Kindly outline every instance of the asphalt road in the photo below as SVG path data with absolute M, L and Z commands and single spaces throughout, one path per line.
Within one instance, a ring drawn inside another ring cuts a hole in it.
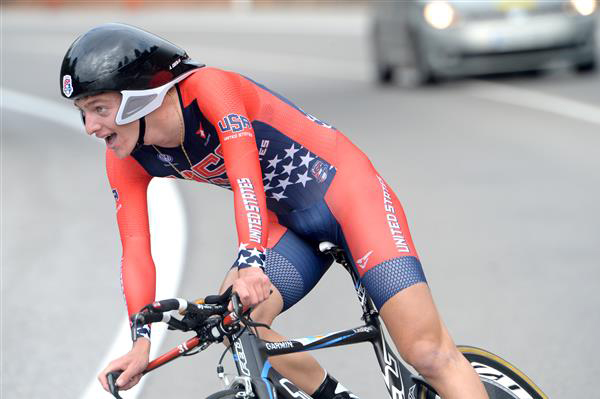
M 331 30 L 317 23 L 303 31 L 303 19 L 295 16 L 280 35 L 247 20 L 223 27 L 213 14 L 206 16 L 175 15 L 187 24 L 170 24 L 173 15 L 116 13 L 30 13 L 3 10 L 2 43 L 2 87 L 65 105 L 58 92 L 58 69 L 64 52 L 75 36 L 94 24 L 111 20 L 131 21 L 163 35 L 187 48 L 191 55 L 211 65 L 235 69 L 280 92 L 318 118 L 333 123 L 364 150 L 401 199 L 435 299 L 456 342 L 486 348 L 513 362 L 530 376 L 551 398 L 596 396 L 594 384 L 600 372 L 596 339 L 600 324 L 600 267 L 600 223 L 597 205 L 600 201 L 599 124 L 588 114 L 600 111 L 600 76 L 575 76 L 564 70 L 540 76 L 512 76 L 483 81 L 458 81 L 427 89 L 378 88 L 371 82 L 364 16 L 352 11 L 341 25 L 338 16 L 320 16 L 331 19 Z M 92 380 L 124 314 L 119 281 L 120 246 L 114 215 L 114 202 L 105 177 L 102 147 L 79 131 L 37 116 L 36 102 L 18 112 L 3 105 L 2 112 L 2 398 L 80 398 Z M 186 262 L 178 295 L 191 298 L 214 292 L 231 262 L 236 244 L 230 192 L 213 187 L 178 181 L 188 221 Z M 332 268 L 311 294 L 277 321 L 276 329 L 290 336 L 310 335 L 359 325 L 359 310 L 349 279 L 340 268 Z M 141 398 L 202 397 L 220 388 L 214 369 L 222 348 L 212 347 L 204 354 L 170 364 L 147 378 Z M 363 398 L 385 397 L 386 392 L 369 345 L 319 351 L 317 358 L 341 381 Z M 163 344 L 166 350 L 185 338 L 174 333 Z M 283 16 L 274 14 L 263 17 L 285 26 Z

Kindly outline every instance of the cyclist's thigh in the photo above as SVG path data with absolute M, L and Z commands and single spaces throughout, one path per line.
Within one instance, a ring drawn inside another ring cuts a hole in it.
M 341 139 L 339 146 L 340 160 L 335 178 L 326 195 L 326 202 L 340 225 L 342 230 L 345 249 L 349 252 L 352 261 L 375 304 L 379 309 L 389 299 L 402 290 L 417 283 L 426 281 L 417 253 L 412 240 L 405 215 L 400 202 L 390 187 L 376 171 L 366 156 L 350 144 Z
M 263 307 L 262 313 L 273 313 L 272 317 L 290 308 L 312 290 L 328 268 L 332 262 L 331 257 L 321 254 L 318 250 L 318 243 L 309 243 L 293 232 L 277 222 L 277 216 L 269 211 L 269 238 L 266 255 L 265 272 L 271 281 L 276 290 Z M 226 278 L 223 287 L 230 286 L 238 274 L 232 269 Z M 266 319 L 270 317 L 265 314 Z
M 320 253 L 318 249 L 318 243 L 308 242 L 289 229 L 283 227 L 276 222 L 276 218 L 274 214 L 270 218 L 271 228 L 275 227 L 277 231 L 282 233 L 276 242 L 269 241 L 265 270 L 271 281 L 281 294 L 283 301 L 282 311 L 289 309 L 312 290 L 332 263 L 331 257 Z

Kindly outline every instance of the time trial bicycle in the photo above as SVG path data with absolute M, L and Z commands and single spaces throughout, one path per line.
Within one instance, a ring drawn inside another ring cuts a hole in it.
M 155 322 L 166 322 L 169 329 L 196 333 L 193 337 L 149 363 L 144 375 L 181 356 L 189 356 L 201 352 L 213 343 L 228 342 L 238 374 L 230 379 L 224 372 L 221 359 L 217 367 L 217 373 L 226 388 L 211 395 L 206 399 L 311 399 L 311 397 L 274 369 L 269 362 L 270 356 L 327 348 L 364 342 L 371 342 L 391 399 L 434 399 L 440 397 L 425 379 L 410 372 L 394 353 L 386 340 L 378 312 L 343 250 L 329 242 L 322 242 L 319 248 L 323 252 L 329 254 L 350 273 L 363 312 L 362 319 L 365 323 L 355 328 L 309 337 L 290 339 L 280 342 L 271 342 L 260 339 L 256 327 L 269 327 L 251 320 L 249 309 L 244 310 L 236 294 L 231 292 L 231 287 L 220 295 L 214 295 L 192 302 L 179 298 L 161 300 L 148 305 L 131 317 L 132 335 L 141 326 Z M 547 399 L 547 397 L 533 381 L 509 362 L 485 350 L 469 346 L 457 346 L 478 373 L 490 399 Z M 116 381 L 121 372 L 116 371 L 108 374 L 109 389 L 115 398 L 120 398 Z M 226 309 L 230 300 L 233 304 L 234 311 L 230 313 Z M 180 319 L 170 313 L 177 310 L 184 316 Z

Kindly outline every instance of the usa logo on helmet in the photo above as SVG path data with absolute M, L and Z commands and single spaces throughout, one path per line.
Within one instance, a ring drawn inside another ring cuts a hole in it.
M 73 92 L 73 88 L 71 76 L 69 75 L 64 75 L 63 78 L 63 92 L 67 97 L 71 96 Z

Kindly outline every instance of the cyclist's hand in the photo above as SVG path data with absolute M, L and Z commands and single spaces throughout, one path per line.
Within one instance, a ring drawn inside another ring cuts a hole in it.
M 131 351 L 121 357 L 114 360 L 98 375 L 98 379 L 105 390 L 109 392 L 107 377 L 107 373 L 114 371 L 123 371 L 117 380 L 116 383 L 120 390 L 128 390 L 137 384 L 140 380 L 143 372 L 146 368 L 149 362 L 150 342 L 144 338 L 140 338 L 135 343 Z
M 244 307 L 252 307 L 257 305 L 267 299 L 271 292 L 271 283 L 268 277 L 264 273 L 261 268 L 255 267 L 250 267 L 248 268 L 240 269 L 238 273 L 238 277 L 233 284 L 233 292 L 237 293 Z M 233 309 L 231 301 L 229 305 L 229 310 L 232 311 Z

